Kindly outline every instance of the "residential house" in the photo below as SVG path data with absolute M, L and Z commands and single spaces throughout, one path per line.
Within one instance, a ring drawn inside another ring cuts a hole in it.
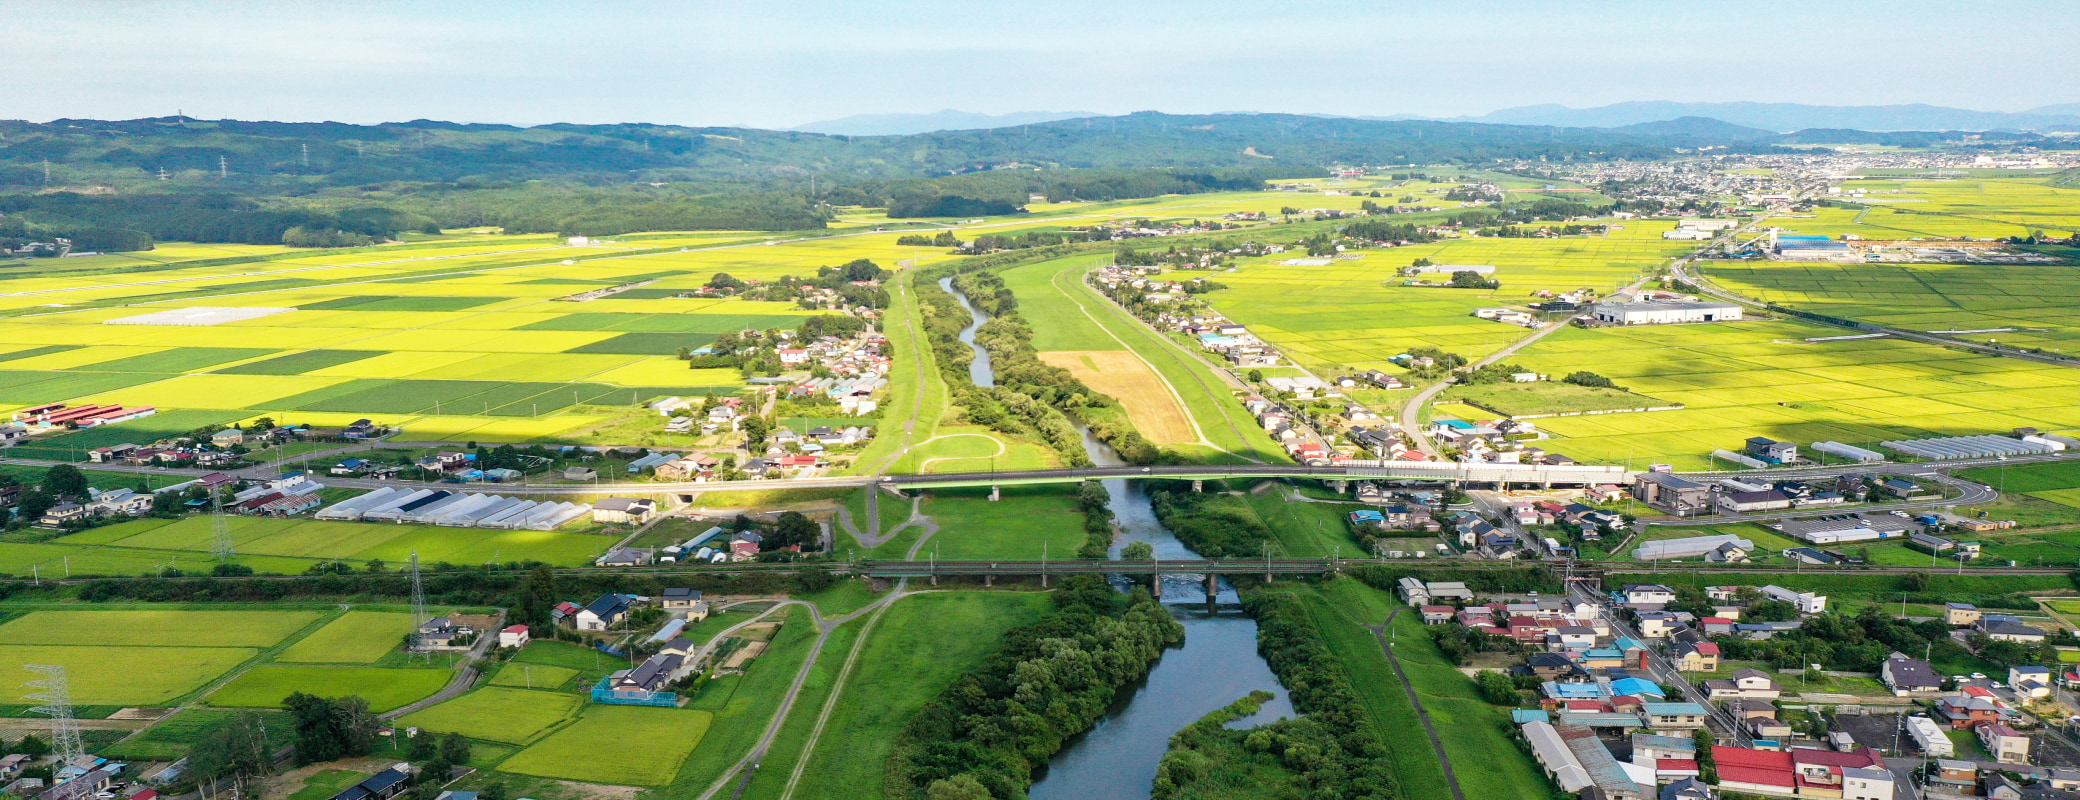
M 1662 787 L 1656 800 L 1714 800 L 1714 796 L 1709 785 L 1694 777 L 1686 777 Z
M 1985 614 L 1980 618 L 1977 628 L 1991 640 L 2030 643 L 2044 642 L 2048 635 L 2045 631 L 2019 622 L 2014 616 L 2006 615 Z
M 226 448 L 231 446 L 243 444 L 246 435 L 240 428 L 226 428 L 210 435 L 210 441 L 213 446 L 220 448 Z
M 763 537 L 754 531 L 740 531 L 731 541 L 729 547 L 731 561 L 736 562 L 754 561 L 758 558 Z
M 1688 732 L 1703 729 L 1710 713 L 1700 704 L 1685 702 L 1651 702 L 1644 704 L 1642 715 L 1647 727 L 1657 732 L 1676 731 Z
M 362 474 L 368 471 L 371 467 L 370 463 L 358 458 L 346 458 L 333 465 L 328 472 L 336 476 L 353 476 Z
M 2029 764 L 2030 739 L 2007 725 L 1999 723 L 1983 723 L 1976 726 L 1975 733 L 1989 754 L 1993 755 L 1998 762 L 2008 764 Z
M 1670 660 L 1679 671 L 1688 672 L 1715 672 L 1718 668 L 1721 647 L 1716 643 L 1703 641 L 1694 643 L 1679 643 L 1672 646 L 1669 651 Z
M 1880 680 L 1898 696 L 1908 696 L 1912 694 L 1939 691 L 1943 680 L 1928 663 L 1913 659 L 1899 652 L 1893 652 L 1881 666 L 1879 673 Z
M 1824 613 L 1828 597 L 1812 592 L 1797 592 L 1773 585 L 1766 585 L 1757 590 L 1766 597 L 1790 603 L 1803 615 L 1811 615 Z
M 643 566 L 651 563 L 653 558 L 653 551 L 649 548 L 618 547 L 612 550 L 596 559 L 595 566 L 620 567 Z
M 556 624 L 568 627 L 575 627 L 577 616 L 582 608 L 571 602 L 563 601 L 552 607 L 551 616 L 552 621 Z
M 1942 697 L 1937 702 L 1934 715 L 1947 722 L 1953 730 L 1972 729 L 1980 725 L 1997 723 L 2004 717 L 2002 705 L 1988 692 L 1982 689 L 1977 692 L 1971 691 L 1980 687 L 1966 687 L 1960 694 Z
M 1647 611 L 1637 613 L 1638 631 L 1642 637 L 1653 639 L 1665 638 L 1683 625 L 1672 612 Z
M 1969 603 L 1952 602 L 1946 603 L 1945 616 L 1946 623 L 1953 627 L 1968 627 L 1976 625 L 1982 617 L 1982 612 L 1974 605 Z
M 632 595 L 610 593 L 601 596 L 589 605 L 578 611 L 575 617 L 575 627 L 582 631 L 604 631 L 620 621 L 632 607 L 635 599 Z
M 667 611 L 690 611 L 694 606 L 703 604 L 703 591 L 680 587 L 668 587 L 662 590 L 660 597 L 660 607 Z
M 1788 464 L 1798 460 L 1798 449 L 1796 443 L 1779 441 L 1763 437 L 1751 437 L 1745 441 L 1743 450 L 1746 455 L 1769 464 Z
M 1623 601 L 1626 605 L 1641 606 L 1651 605 L 1657 608 L 1675 602 L 1675 593 L 1668 587 L 1657 584 L 1633 584 L 1622 587 Z
M 2052 693 L 2053 676 L 2051 670 L 2043 666 L 2020 665 L 2009 667 L 2007 683 L 2019 698 L 2032 699 L 2047 697 Z
M 1714 494 L 1713 501 L 1722 513 L 1733 514 L 1762 512 L 1789 509 L 1793 504 L 1792 498 L 1776 488 L 1761 491 L 1745 492 L 1730 491 Z
M 521 623 L 503 628 L 499 634 L 499 647 L 524 647 L 530 640 L 529 627 Z
M 1743 668 L 1734 672 L 1731 679 L 1717 679 L 1704 681 L 1708 697 L 1714 700 L 1731 699 L 1756 699 L 1775 700 L 1782 694 L 1779 685 L 1765 673 L 1753 668 Z
M 1944 789 L 1954 794 L 1970 796 L 1976 795 L 1979 789 L 1979 775 L 1978 764 L 1973 761 L 1955 760 L 1938 758 L 1935 763 L 1935 770 L 1929 777 L 1928 782 L 1931 787 Z
M 1702 483 L 1677 476 L 1671 473 L 1649 471 L 1640 474 L 1630 490 L 1638 499 L 1656 509 L 1677 517 L 1686 517 L 1709 513 L 1712 507 L 1709 487 Z

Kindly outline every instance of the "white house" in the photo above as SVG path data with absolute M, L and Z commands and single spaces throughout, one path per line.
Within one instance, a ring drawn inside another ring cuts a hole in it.
M 1765 585 L 1757 591 L 1772 599 L 1790 603 L 1803 615 L 1824 614 L 1828 597 L 1811 592 L 1797 592 L 1774 585 Z
M 499 647 L 521 647 L 527 644 L 530 639 L 528 626 L 521 624 L 517 624 L 502 629 L 499 634 Z

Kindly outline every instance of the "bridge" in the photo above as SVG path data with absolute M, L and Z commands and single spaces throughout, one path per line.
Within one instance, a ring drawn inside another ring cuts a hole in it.
M 1074 483 L 1088 480 L 1125 479 L 1216 480 L 1240 478 L 1304 478 L 1329 481 L 1380 480 L 1536 484 L 1542 486 L 1576 486 L 1632 483 L 1638 473 L 1615 466 L 1555 466 L 1520 464 L 1392 461 L 1350 461 L 1338 464 L 1315 466 L 1296 464 L 1084 467 L 1067 469 L 892 475 L 880 477 L 877 484 L 898 489 L 919 489 Z

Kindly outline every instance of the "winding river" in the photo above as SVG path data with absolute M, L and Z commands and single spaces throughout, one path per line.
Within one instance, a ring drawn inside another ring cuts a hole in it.
M 1161 599 L 1185 628 L 1184 644 L 1166 653 L 1145 679 L 1122 687 L 1105 716 L 1089 731 L 1072 739 L 1038 775 L 1028 795 L 1035 800 L 1147 800 L 1158 765 L 1174 732 L 1259 688 L 1277 695 L 1253 717 L 1231 723 L 1231 727 L 1248 727 L 1294 714 L 1286 694 L 1256 650 L 1256 623 L 1240 612 L 1236 591 L 1222 580 L 1210 603 L 1201 577 L 1187 575 L 1165 576 Z M 1104 480 L 1121 534 L 1111 546 L 1110 558 L 1117 559 L 1127 542 L 1148 541 L 1159 559 L 1191 559 L 1200 557 L 1158 522 L 1140 481 Z M 977 352 L 969 373 L 977 385 L 993 386 L 994 375 L 987 353 L 973 343 L 973 333 L 986 319 L 948 280 L 939 282 L 975 319 L 959 336 Z M 1112 466 L 1125 464 L 1112 449 L 1083 430 L 1084 447 L 1095 465 Z

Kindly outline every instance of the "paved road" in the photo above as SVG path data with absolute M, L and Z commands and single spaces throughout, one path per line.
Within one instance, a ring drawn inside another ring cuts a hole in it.
M 1427 434 L 1421 428 L 1419 420 L 1421 409 L 1445 389 L 1455 383 L 1457 376 L 1449 376 L 1427 387 L 1411 397 L 1401 410 L 1400 421 L 1402 429 L 1418 446 L 1421 451 L 1433 458 L 1441 458 L 1441 453 Z M 1469 369 L 1477 369 L 1499 362 L 1547 336 L 1566 327 L 1583 314 L 1577 313 L 1556 322 L 1551 323 L 1471 364 Z M 1636 292 L 1648 280 L 1644 277 L 1619 291 L 1623 293 Z
M 480 659 L 484 658 L 490 647 L 498 641 L 497 625 L 493 630 L 479 632 L 478 639 L 465 658 L 458 664 L 453 677 L 439 692 L 406 706 L 378 715 L 379 719 L 394 720 L 414 712 L 462 695 L 472 687 L 480 672 L 474 664 Z
M 1935 508 L 1962 505 L 1983 505 L 1998 499 L 1999 493 L 1991 487 L 1957 478 L 1941 473 L 1918 473 L 1925 478 L 1939 482 L 1960 490 L 1957 496 L 1928 500 L 1878 504 L 1811 508 L 1783 511 L 1728 514 L 1699 518 L 1642 521 L 1638 527 L 1642 530 L 1650 526 L 1680 527 L 1711 526 L 1741 522 L 1789 519 L 1850 513 L 1866 514 Z

